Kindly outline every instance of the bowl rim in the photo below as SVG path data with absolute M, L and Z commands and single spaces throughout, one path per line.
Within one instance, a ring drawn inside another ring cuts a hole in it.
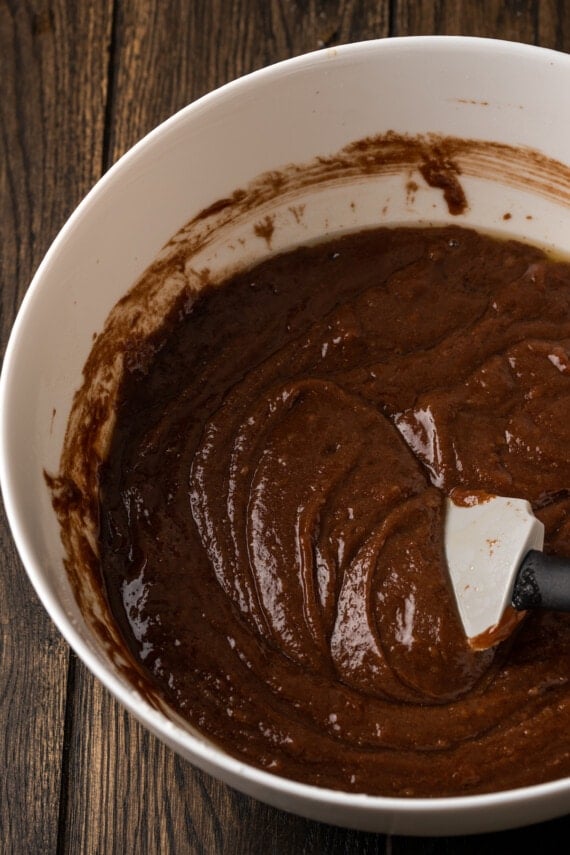
M 307 802 L 322 803 L 368 813 L 390 813 L 395 816 L 433 814 L 444 816 L 458 811 L 478 813 L 489 808 L 498 809 L 505 805 L 514 806 L 570 791 L 570 777 L 530 786 L 482 794 L 427 798 L 379 796 L 330 789 L 300 782 L 257 768 L 231 756 L 206 737 L 200 738 L 169 719 L 123 682 L 94 652 L 82 637 L 46 581 L 41 563 L 29 547 L 25 523 L 11 499 L 18 478 L 11 457 L 7 428 L 13 373 L 17 364 L 17 352 L 36 295 L 42 287 L 44 278 L 73 234 L 75 226 L 109 184 L 119 180 L 124 170 L 151 146 L 203 108 L 226 94 L 238 95 L 260 81 L 268 82 L 291 70 L 299 71 L 338 56 L 346 61 L 370 51 L 472 51 L 485 54 L 505 51 L 520 59 L 554 59 L 570 66 L 570 55 L 549 48 L 501 39 L 444 35 L 440 36 L 404 36 L 370 39 L 317 50 L 277 62 L 241 76 L 203 95 L 174 113 L 146 134 L 117 160 L 91 188 L 61 228 L 45 254 L 34 275 L 17 312 L 6 347 L 0 377 L 0 487 L 10 531 L 25 572 L 48 615 L 72 649 L 110 693 L 140 721 L 159 737 L 183 747 L 190 762 L 209 771 L 214 769 L 235 780 L 245 780 L 271 792 L 279 792 Z

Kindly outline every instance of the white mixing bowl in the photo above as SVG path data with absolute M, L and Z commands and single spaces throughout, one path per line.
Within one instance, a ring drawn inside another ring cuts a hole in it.
M 98 634 L 88 600 L 69 583 L 58 524 L 43 472 L 57 472 L 69 414 L 95 334 L 102 331 L 112 307 L 128 291 L 166 243 L 187 222 L 185 237 L 193 248 L 192 269 L 209 268 L 211 278 L 290 245 L 346 229 L 385 224 L 451 222 L 514 235 L 568 252 L 570 241 L 570 57 L 543 49 L 497 41 L 447 37 L 371 41 L 317 52 L 264 69 L 213 92 L 172 117 L 126 154 L 89 194 L 59 234 L 31 284 L 15 324 L 5 358 L 1 382 L 0 473 L 5 506 L 21 559 L 47 611 L 73 649 L 116 698 L 155 734 L 196 765 L 242 791 L 278 807 L 319 820 L 373 831 L 420 835 L 459 834 L 504 829 L 552 818 L 570 810 L 570 779 L 507 792 L 458 798 L 398 799 L 334 792 L 285 780 L 239 762 L 167 714 L 156 710 L 132 687 Z M 469 207 L 456 214 L 439 186 L 429 186 L 418 167 L 444 136 L 456 138 L 452 162 Z M 385 153 L 401 144 L 402 151 L 388 167 Z M 368 140 L 360 146 L 341 150 L 357 140 Z M 164 294 L 154 296 L 157 312 Z

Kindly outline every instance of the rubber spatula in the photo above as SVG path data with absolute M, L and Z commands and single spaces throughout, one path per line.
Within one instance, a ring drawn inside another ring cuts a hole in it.
M 472 649 L 481 650 L 491 647 L 509 635 L 528 609 L 537 608 L 570 611 L 570 560 L 543 554 L 544 526 L 534 515 L 530 504 L 526 500 L 486 495 L 464 495 L 461 500 L 447 499 L 444 538 L 445 554 L 459 612 L 468 641 Z

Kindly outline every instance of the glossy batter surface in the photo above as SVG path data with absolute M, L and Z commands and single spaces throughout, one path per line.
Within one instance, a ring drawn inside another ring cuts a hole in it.
M 570 774 L 570 619 L 565 614 L 531 614 L 509 641 L 486 652 L 473 652 L 465 641 L 449 587 L 442 543 L 442 501 L 455 487 L 528 498 L 547 527 L 547 549 L 570 557 L 570 266 L 548 260 L 538 249 L 453 228 L 377 230 L 279 256 L 186 304 L 180 303 L 157 335 L 129 355 L 109 457 L 101 472 L 101 569 L 109 602 L 127 643 L 169 704 L 235 756 L 280 775 L 332 788 L 383 795 L 424 796 L 475 793 L 530 784 Z

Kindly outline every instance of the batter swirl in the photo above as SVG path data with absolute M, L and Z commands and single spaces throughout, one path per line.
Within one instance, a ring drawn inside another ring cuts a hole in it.
M 190 306 L 181 302 L 158 333 L 145 343 L 144 358 L 132 354 L 122 387 L 112 445 L 101 475 L 101 569 L 109 602 L 128 645 L 167 701 L 231 753 L 273 772 L 320 785 L 372 794 L 421 796 L 473 793 L 529 784 L 570 774 L 570 622 L 567 615 L 532 614 L 508 643 L 477 653 L 466 644 L 448 582 L 442 539 L 443 499 L 456 487 L 527 498 L 546 526 L 548 549 L 570 557 L 570 267 L 547 259 L 538 249 L 458 229 L 378 229 L 278 256 L 218 287 L 208 289 Z

